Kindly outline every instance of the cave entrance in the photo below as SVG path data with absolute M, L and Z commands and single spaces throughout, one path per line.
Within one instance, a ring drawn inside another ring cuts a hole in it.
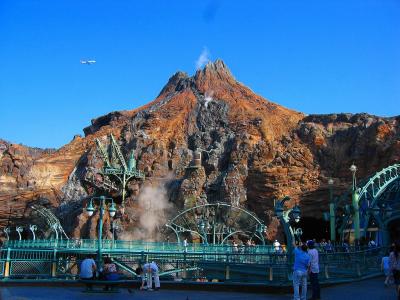
M 302 229 L 303 233 L 300 240 L 305 241 L 310 240 L 315 238 L 318 242 L 322 239 L 329 239 L 329 222 L 324 221 L 323 219 L 319 219 L 311 217 L 302 217 L 299 222 L 295 227 L 298 228 L 300 227 Z
M 396 241 L 400 241 L 400 217 L 389 222 L 388 226 L 387 227 L 389 234 L 390 239 L 390 243 L 392 243 Z

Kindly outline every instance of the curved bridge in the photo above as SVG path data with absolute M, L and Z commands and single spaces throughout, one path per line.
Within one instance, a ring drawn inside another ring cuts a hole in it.
M 396 219 L 400 219 L 400 164 L 393 164 L 376 173 L 363 182 L 362 186 L 358 188 L 353 192 L 353 196 L 357 201 L 359 209 L 360 219 L 360 238 L 372 238 L 383 244 L 388 244 L 389 238 L 388 226 L 390 222 Z M 355 210 L 356 209 L 353 204 L 353 211 L 348 215 L 353 214 L 353 222 L 347 222 L 347 227 L 353 226 Z M 377 231 L 375 236 L 370 232 L 373 228 Z M 349 199 L 347 192 L 344 198 Z

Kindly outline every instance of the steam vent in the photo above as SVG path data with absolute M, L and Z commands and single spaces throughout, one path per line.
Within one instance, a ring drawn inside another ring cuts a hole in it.
M 190 76 L 183 72 L 175 73 L 154 100 L 144 106 L 130 110 L 112 112 L 92 120 L 90 126 L 84 128 L 85 137 L 78 136 L 59 149 L 49 150 L 32 148 L 0 140 L 0 227 L 42 223 L 43 234 L 49 236 L 52 231 L 40 215 L 32 211 L 32 204 L 47 208 L 58 218 L 66 234 L 74 238 L 96 238 L 99 213 L 88 216 L 83 209 L 93 195 L 105 195 L 113 198 L 117 207 L 125 205 L 124 213 L 117 209 L 114 219 L 104 216 L 104 238 L 112 238 L 112 223 L 117 239 L 129 239 L 140 236 L 150 240 L 166 241 L 165 223 L 181 211 L 195 206 L 221 202 L 253 212 L 267 226 L 266 239 L 282 238 L 278 220 L 274 216 L 274 201 L 286 195 L 292 200 L 286 204 L 291 207 L 296 203 L 300 204 L 304 233 L 309 225 L 322 224 L 322 214 L 329 205 L 328 179 L 333 178 L 333 189 L 337 195 L 346 191 L 352 183 L 348 168 L 354 162 L 357 166 L 357 178 L 364 178 L 400 159 L 400 136 L 399 117 L 388 118 L 365 114 L 347 114 L 307 115 L 284 107 L 263 98 L 235 79 L 223 60 L 216 60 Z M 140 216 L 155 209 L 160 217 L 148 227 Z M 111 173 L 118 169 L 122 184 Z M 103 155 L 95 141 L 104 147 Z M 116 139 L 112 143 L 108 140 L 111 135 Z M 113 163 L 107 168 L 108 161 L 112 158 Z M 195 168 L 188 173 L 187 167 Z M 125 192 L 120 188 L 125 183 Z

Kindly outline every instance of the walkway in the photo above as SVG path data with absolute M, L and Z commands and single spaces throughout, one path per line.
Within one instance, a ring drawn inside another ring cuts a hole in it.
M 127 289 L 122 289 L 120 294 L 92 294 L 82 293 L 83 287 L 29 287 L 25 286 L 15 287 L 3 287 L 0 287 L 0 300 L 43 300 L 47 299 L 68 300 L 74 299 L 79 300 L 88 300 L 92 299 L 99 300 L 105 299 L 126 300 L 130 299 L 141 300 L 201 300 L 205 299 L 226 300 L 246 299 L 257 300 L 289 300 L 293 298 L 290 294 L 242 293 L 237 292 L 205 291 L 175 290 L 163 290 L 151 292 L 140 291 L 136 290 L 132 293 L 128 293 Z M 322 291 L 322 299 L 327 300 L 364 300 L 368 299 L 379 300 L 396 300 L 394 289 L 383 287 L 383 278 L 377 278 L 349 284 L 340 285 L 324 288 Z

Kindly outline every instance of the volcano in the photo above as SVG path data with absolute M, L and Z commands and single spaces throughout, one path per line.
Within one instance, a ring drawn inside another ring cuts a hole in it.
M 168 217 L 173 216 L 178 210 L 202 203 L 224 202 L 237 206 L 242 206 L 256 213 L 268 226 L 268 237 L 275 238 L 279 222 L 273 216 L 274 200 L 287 195 L 293 200 L 288 205 L 300 204 L 303 217 L 312 220 L 322 219 L 322 211 L 327 210 L 328 196 L 328 178 L 334 179 L 334 194 L 340 194 L 350 187 L 351 177 L 348 167 L 354 162 L 358 166 L 357 176 L 363 178 L 400 159 L 400 143 L 399 116 L 387 118 L 362 113 L 356 114 L 343 113 L 322 115 L 308 115 L 286 108 L 261 97 L 236 80 L 221 59 L 207 65 L 192 76 L 179 71 L 172 76 L 154 101 L 134 110 L 113 112 L 92 120 L 90 126 L 84 128 L 85 137 L 75 136 L 71 142 L 59 149 L 37 149 L 0 141 L 0 226 L 32 222 L 32 205 L 37 204 L 46 207 L 59 217 L 66 231 L 73 237 L 94 237 L 97 223 L 96 215 L 89 219 L 83 212 L 82 205 L 94 192 L 101 193 L 86 180 L 89 168 L 102 168 L 95 140 L 106 143 L 108 136 L 112 133 L 126 158 L 134 151 L 138 169 L 145 174 L 145 180 L 132 180 L 127 186 L 126 211 L 117 215 L 121 232 L 134 232 L 139 225 L 143 211 L 140 200 L 142 190 L 147 186 L 158 186 L 168 204 Z M 190 169 L 196 153 L 199 154 L 197 168 Z M 105 219 L 105 227 L 110 226 L 111 219 Z M 121 195 L 117 193 L 113 197 L 120 202 Z

